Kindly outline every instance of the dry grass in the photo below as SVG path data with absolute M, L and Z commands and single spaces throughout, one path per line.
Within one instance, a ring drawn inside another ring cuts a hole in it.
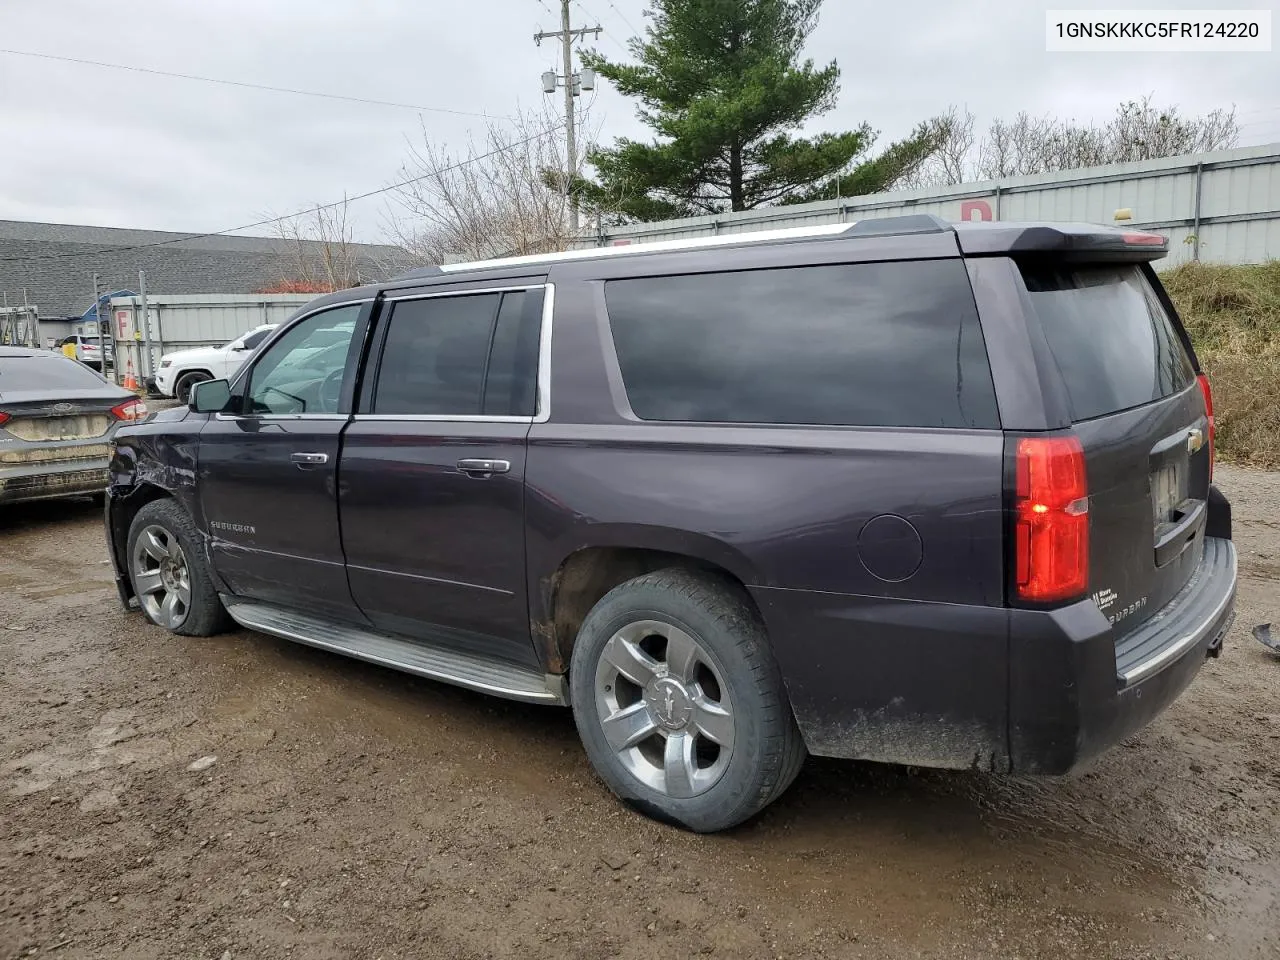
M 1280 260 L 1258 265 L 1236 266 L 1189 263 L 1161 275 L 1196 346 L 1197 353 L 1213 384 L 1219 453 L 1223 459 L 1275 468 L 1280 466 Z

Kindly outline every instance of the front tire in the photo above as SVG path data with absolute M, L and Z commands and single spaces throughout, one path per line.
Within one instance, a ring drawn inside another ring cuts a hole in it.
M 592 609 L 582 626 L 572 654 L 569 689 L 577 726 L 592 766 L 617 797 L 644 814 L 700 833 L 727 829 L 751 817 L 782 794 L 798 773 L 806 753 L 761 621 L 739 588 L 710 575 L 674 568 L 636 578 L 613 589 Z
M 195 384 L 213 379 L 209 374 L 197 371 L 182 375 L 175 384 L 174 391 L 175 398 L 184 405 L 189 402 L 191 390 Z
M 127 544 L 128 569 L 133 589 L 144 615 L 152 622 L 176 634 L 187 636 L 210 636 L 223 631 L 229 626 L 229 618 L 218 596 L 195 524 L 183 508 L 171 499 L 160 499 L 144 505 L 131 523 Z

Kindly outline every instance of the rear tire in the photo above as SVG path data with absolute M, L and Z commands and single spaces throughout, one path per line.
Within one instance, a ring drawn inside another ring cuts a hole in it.
M 180 403 L 185 404 L 189 402 L 191 390 L 195 384 L 213 379 L 209 374 L 197 371 L 181 375 L 175 385 L 175 397 Z
M 611 590 L 587 615 L 573 649 L 569 683 L 576 724 L 591 764 L 610 789 L 629 806 L 653 818 L 699 832 L 721 831 L 747 820 L 782 794 L 797 775 L 807 755 L 762 623 L 738 586 L 711 575 L 674 568 L 635 578 Z
M 141 508 L 130 525 L 126 556 L 131 584 L 144 614 L 152 622 L 179 636 L 210 636 L 227 630 L 232 623 L 218 596 L 199 534 L 192 519 L 178 503 L 169 498 L 150 502 Z

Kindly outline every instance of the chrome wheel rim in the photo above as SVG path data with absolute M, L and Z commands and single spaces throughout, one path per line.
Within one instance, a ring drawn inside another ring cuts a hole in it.
M 171 629 L 179 627 L 185 620 L 189 612 L 191 595 L 190 572 L 184 553 L 176 537 L 162 526 L 150 525 L 143 529 L 135 542 L 131 559 L 131 571 L 136 592 L 143 609 L 154 622 Z
M 728 688 L 706 650 L 687 632 L 670 624 L 650 619 L 626 624 L 608 640 L 597 664 L 595 680 L 595 708 L 606 740 L 628 772 L 651 789 L 678 800 L 700 795 L 715 785 L 727 769 L 734 746 L 735 720 Z

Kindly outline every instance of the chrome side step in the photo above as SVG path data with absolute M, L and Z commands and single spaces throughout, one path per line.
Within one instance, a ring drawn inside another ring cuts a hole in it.
M 267 605 L 223 596 L 222 600 L 232 618 L 243 627 L 417 675 L 513 700 L 560 705 L 568 703 L 563 677 L 543 674 L 519 665 L 407 640 L 346 625 L 336 625 L 304 614 Z

